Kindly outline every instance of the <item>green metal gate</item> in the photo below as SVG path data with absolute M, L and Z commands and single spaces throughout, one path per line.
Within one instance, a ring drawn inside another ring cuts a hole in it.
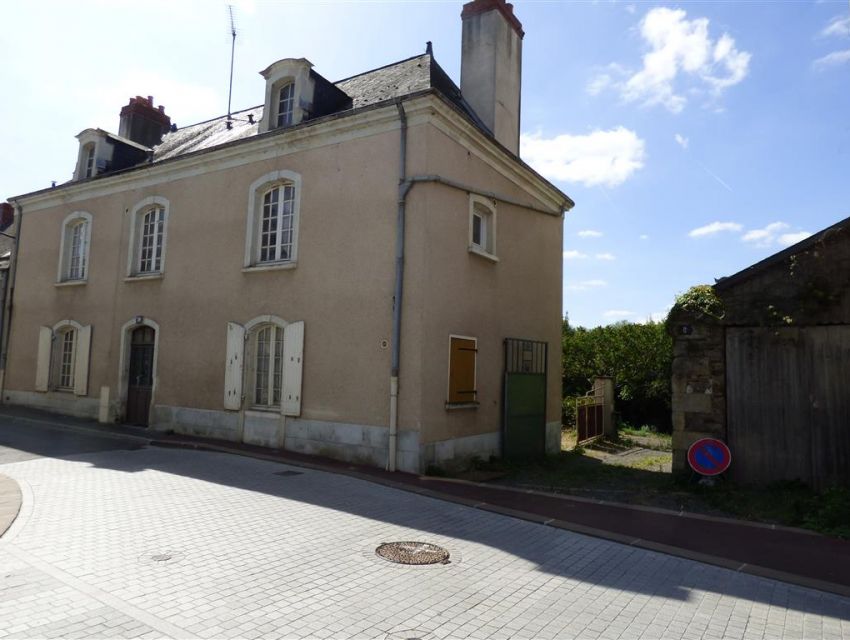
M 546 342 L 509 338 L 504 340 L 505 362 L 503 393 L 502 454 L 504 459 L 519 459 L 537 458 L 545 456 L 546 402 L 548 346 Z

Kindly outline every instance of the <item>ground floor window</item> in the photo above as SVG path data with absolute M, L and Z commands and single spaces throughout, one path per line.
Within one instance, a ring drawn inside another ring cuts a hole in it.
M 476 371 L 477 349 L 477 338 L 458 336 L 450 336 L 448 391 L 447 403 L 451 405 L 456 404 L 477 403 Z
M 283 328 L 273 325 L 262 325 L 253 331 L 254 353 L 253 363 L 254 367 L 254 384 L 253 401 L 254 405 L 262 408 L 275 407 L 280 404 L 283 373 Z

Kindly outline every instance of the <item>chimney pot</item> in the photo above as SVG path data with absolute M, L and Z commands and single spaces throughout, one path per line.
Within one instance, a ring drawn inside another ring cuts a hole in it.
M 147 147 L 153 147 L 160 143 L 163 135 L 171 129 L 171 118 L 166 114 L 163 106 L 155 107 L 152 96 L 144 97 L 138 95 L 134 98 L 130 98 L 129 103 L 121 109 L 120 116 L 119 135 Z

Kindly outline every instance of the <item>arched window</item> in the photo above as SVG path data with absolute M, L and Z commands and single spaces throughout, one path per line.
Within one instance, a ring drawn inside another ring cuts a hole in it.
M 291 416 L 299 416 L 301 409 L 301 386 L 304 348 L 304 321 L 289 323 L 274 315 L 265 315 L 256 318 L 244 325 L 232 322 L 227 322 L 227 337 L 224 400 L 224 409 L 237 410 L 245 408 L 274 411 Z
M 65 327 L 57 331 L 55 341 L 56 346 L 54 349 L 56 360 L 56 365 L 54 369 L 56 376 L 54 383 L 55 387 L 60 390 L 73 390 L 74 386 L 74 375 L 76 348 L 76 329 L 73 327 Z
M 60 243 L 60 261 L 57 281 L 62 282 L 86 282 L 88 275 L 88 261 L 91 226 L 91 215 L 85 212 L 75 212 L 64 218 Z
M 137 205 L 133 211 L 130 238 L 131 243 L 129 255 L 128 275 L 132 277 L 156 276 L 164 272 L 165 252 L 169 206 L 168 200 L 157 195 L 146 199 Z
M 72 392 L 78 396 L 87 396 L 91 337 L 91 326 L 84 326 L 74 320 L 63 320 L 52 327 L 44 326 L 40 328 L 36 366 L 36 390 L 46 392 L 51 390 Z
M 251 401 L 252 405 L 259 408 L 274 408 L 280 406 L 283 374 L 283 351 L 284 327 L 273 324 L 263 324 L 254 328 L 249 335 L 249 361 Z
M 246 242 L 245 266 L 261 268 L 294 266 L 297 256 L 297 246 L 300 192 L 300 176 L 292 172 L 278 171 L 264 176 L 253 184 L 249 196 L 249 215 Z
M 281 127 L 290 126 L 293 122 L 294 98 L 295 90 L 295 86 L 293 82 L 289 82 L 279 89 L 278 96 L 277 115 L 276 126 Z

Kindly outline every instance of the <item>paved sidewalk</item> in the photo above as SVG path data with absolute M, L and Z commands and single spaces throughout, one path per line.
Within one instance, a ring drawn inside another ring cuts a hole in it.
M 850 639 L 850 599 L 483 511 L 334 473 L 241 456 L 178 448 L 142 447 L 21 460 L 0 466 L 0 470 L 20 483 L 23 501 L 20 516 L 0 542 L 0 638 L 366 638 L 380 640 L 467 638 L 485 640 L 579 638 L 618 640 L 672 638 L 761 640 L 765 638 Z M 390 564 L 374 555 L 380 542 L 420 540 L 443 546 L 451 552 L 451 564 L 417 567 Z
M 92 421 L 57 416 L 28 409 L 1 407 L 0 414 L 35 420 L 53 421 L 75 428 L 89 429 L 101 433 L 147 438 L 163 446 L 193 447 L 246 455 L 340 473 L 501 514 L 513 516 L 554 527 L 594 535 L 633 546 L 660 551 L 721 566 L 730 569 L 850 596 L 850 542 L 822 536 L 808 531 L 754 524 L 740 521 L 592 501 L 571 497 L 516 490 L 488 485 L 402 473 L 391 473 L 375 468 L 359 466 L 324 458 L 181 435 L 171 435 L 132 427 L 104 426 Z

